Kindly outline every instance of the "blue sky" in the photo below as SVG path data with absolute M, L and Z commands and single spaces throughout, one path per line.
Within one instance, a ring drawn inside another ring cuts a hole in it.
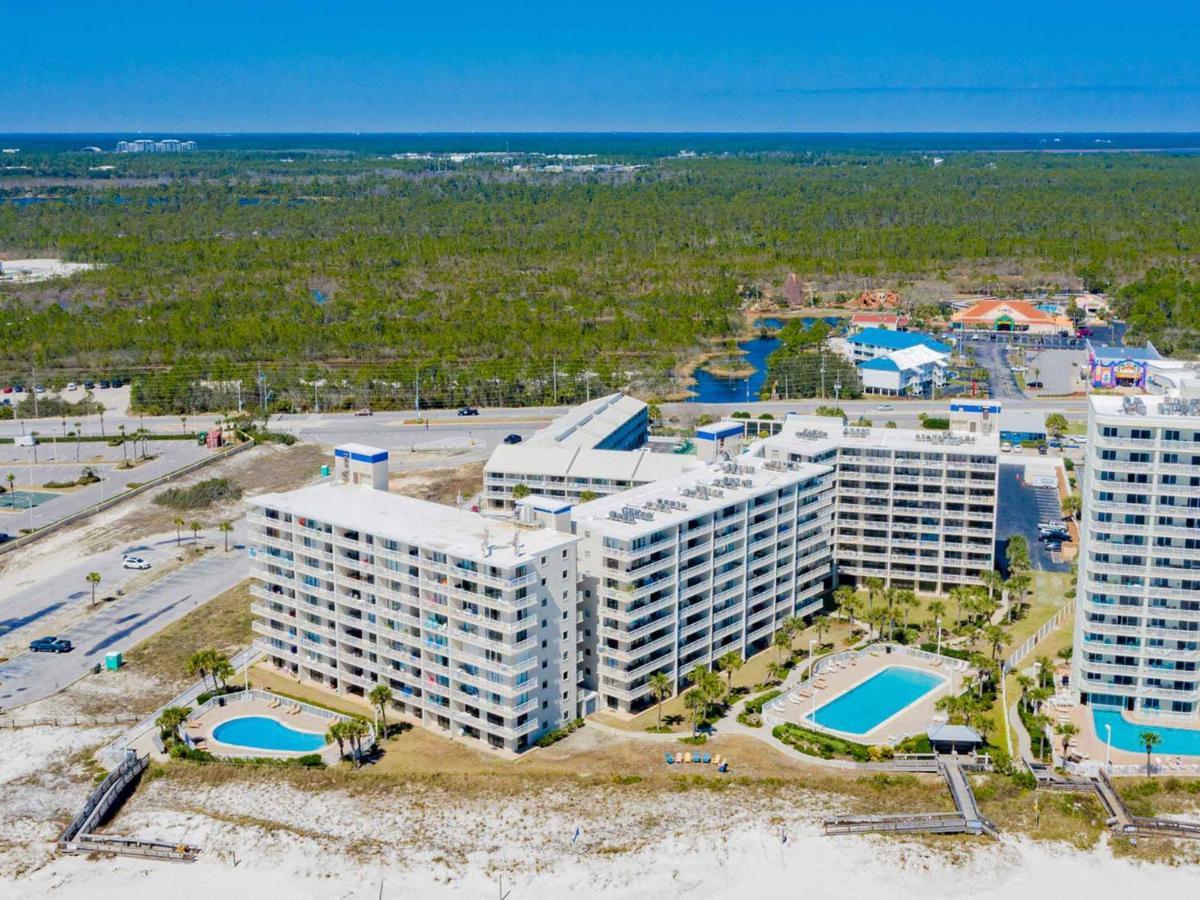
M 445 131 L 645 130 L 788 131 L 1200 131 L 1200 3 L 1023 2 L 898 4 L 875 2 L 694 2 L 420 3 L 350 3 L 256 0 L 168 3 L 0 0 L 6 34 L 0 57 L 0 131 Z

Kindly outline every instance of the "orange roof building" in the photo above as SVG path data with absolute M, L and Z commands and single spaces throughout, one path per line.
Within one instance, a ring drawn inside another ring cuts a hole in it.
M 900 304 L 900 297 L 896 292 L 882 289 L 864 291 L 849 303 L 848 307 L 858 309 L 880 310 L 897 308 Z
M 1055 334 L 1061 331 L 1071 331 L 1074 325 L 1066 315 L 1057 315 L 1038 308 L 1028 301 L 990 299 L 977 302 L 967 309 L 955 313 L 950 319 L 955 327 L 966 330 L 1025 332 L 1035 334 Z
M 908 320 L 905 315 L 894 313 L 872 313 L 858 312 L 851 317 L 851 329 L 858 330 L 872 327 L 895 331 L 907 329 Z

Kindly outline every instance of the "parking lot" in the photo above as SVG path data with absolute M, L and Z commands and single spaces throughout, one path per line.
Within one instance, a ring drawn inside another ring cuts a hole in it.
M 1052 471 L 1049 467 L 1036 467 L 1028 476 L 1025 463 L 1003 463 L 1000 467 L 996 534 L 997 548 L 997 564 L 1004 570 L 1007 541 L 1014 534 L 1024 535 L 1029 546 L 1031 561 L 1034 569 L 1052 572 L 1066 572 L 1070 567 L 1068 563 L 1055 561 L 1038 539 L 1038 523 L 1046 521 L 1061 521 L 1061 507 Z

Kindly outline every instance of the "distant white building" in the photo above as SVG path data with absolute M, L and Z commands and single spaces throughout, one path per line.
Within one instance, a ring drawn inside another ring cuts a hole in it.
M 513 492 L 519 484 L 529 493 L 577 502 L 586 497 L 606 495 L 695 469 L 701 465 L 695 456 L 656 452 L 646 449 L 649 426 L 648 405 L 620 392 L 577 406 L 518 445 L 500 444 L 493 452 L 484 468 L 484 509 L 495 511 L 513 507 Z
M 166 139 L 159 141 L 147 139 L 139 139 L 132 141 L 118 141 L 115 152 L 120 153 L 172 153 L 193 151 L 198 148 L 194 141 L 180 141 L 176 139 Z

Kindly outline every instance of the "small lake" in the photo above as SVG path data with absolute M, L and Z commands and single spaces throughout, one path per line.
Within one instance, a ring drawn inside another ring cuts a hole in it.
M 737 403 L 757 400 L 767 377 L 767 359 L 781 344 L 779 337 L 758 337 L 738 343 L 738 348 L 744 353 L 744 361 L 754 369 L 754 373 L 747 378 L 730 379 L 716 376 L 702 368 L 697 369 L 694 374 L 696 384 L 691 388 L 692 394 L 688 402 L 713 403 Z M 768 317 L 755 319 L 756 327 L 779 330 L 786 324 L 785 320 Z M 827 317 L 823 320 L 836 329 L 842 322 L 841 318 Z M 806 329 L 811 328 L 816 318 L 805 317 L 799 320 Z

